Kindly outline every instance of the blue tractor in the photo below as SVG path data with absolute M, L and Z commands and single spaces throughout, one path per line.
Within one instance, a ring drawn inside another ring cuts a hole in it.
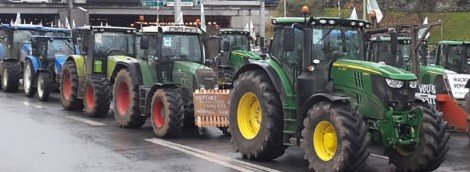
M 3 91 L 8 92 L 17 92 L 20 82 L 23 65 L 23 63 L 28 55 L 32 54 L 32 48 L 30 40 L 32 35 L 38 35 L 41 26 L 35 25 L 20 25 L 2 24 L 0 27 L 0 70 L 1 86 Z
M 61 28 L 48 28 L 44 27 L 39 29 L 41 35 L 33 35 L 31 38 L 32 52 L 30 56 L 29 54 L 24 62 L 23 79 L 24 92 L 26 96 L 33 97 L 37 92 L 37 98 L 42 101 L 47 101 L 49 98 L 50 91 L 58 90 L 59 86 L 59 81 L 62 68 L 68 56 L 73 54 L 73 46 L 70 34 L 70 30 Z

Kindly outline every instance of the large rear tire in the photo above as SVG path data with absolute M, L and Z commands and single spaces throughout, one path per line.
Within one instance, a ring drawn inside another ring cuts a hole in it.
M 19 63 L 15 62 L 5 62 L 3 63 L 4 67 L 2 73 L 2 88 L 4 92 L 16 92 L 18 91 L 20 75 L 21 71 L 21 67 L 20 67 Z
M 113 89 L 113 95 L 114 115 L 117 125 L 121 127 L 132 128 L 138 128 L 142 126 L 145 122 L 148 116 L 142 116 L 140 112 L 139 107 L 138 86 L 132 84 L 132 79 L 130 73 L 127 69 L 122 69 L 117 73 L 114 84 Z
M 283 144 L 283 130 L 284 126 L 282 106 L 281 100 L 278 93 L 269 79 L 265 72 L 256 70 L 243 72 L 235 82 L 233 91 L 231 95 L 231 100 L 229 120 L 230 124 L 231 142 L 237 151 L 241 153 L 244 158 L 262 160 L 271 160 L 284 154 L 286 148 Z
M 79 110 L 83 109 L 83 104 L 82 100 L 78 98 L 79 79 L 76 65 L 74 61 L 68 61 L 64 64 L 61 78 L 60 91 L 61 103 L 65 110 Z
M 52 77 L 50 73 L 48 72 L 41 72 L 38 74 L 37 87 L 37 96 L 38 100 L 43 101 L 48 101 L 50 96 L 51 89 L 51 79 Z
M 357 171 L 365 162 L 369 154 L 368 149 L 369 139 L 367 135 L 368 130 L 361 115 L 356 111 L 351 109 L 349 104 L 333 104 L 329 102 L 318 102 L 307 112 L 307 117 L 303 120 L 304 128 L 302 132 L 303 141 L 303 147 L 305 151 L 305 157 L 309 162 L 309 168 L 314 171 Z
M 83 101 L 84 107 L 84 111 L 87 116 L 96 117 L 106 117 L 108 113 L 110 105 L 111 97 L 111 93 L 109 83 L 105 77 L 95 76 L 89 76 L 86 80 L 85 87 L 85 91 Z
M 394 149 L 390 149 L 385 152 L 390 157 L 390 162 L 396 166 L 399 171 L 432 171 L 438 168 L 444 160 L 449 148 L 447 144 L 450 137 L 446 130 L 446 123 L 443 119 L 442 113 L 433 108 L 429 107 L 429 105 L 421 103 L 414 105 L 423 108 L 423 121 L 421 125 L 420 142 L 417 147 L 408 149 L 400 147 Z
M 27 97 L 33 97 L 35 94 L 35 88 L 34 88 L 36 80 L 34 68 L 30 60 L 26 60 L 23 71 L 23 86 L 24 92 Z
M 171 137 L 175 137 L 182 132 L 184 116 L 183 102 L 181 94 L 175 89 L 157 89 L 152 98 L 151 111 L 151 120 L 154 133 L 158 137 L 164 137 L 168 138 Z

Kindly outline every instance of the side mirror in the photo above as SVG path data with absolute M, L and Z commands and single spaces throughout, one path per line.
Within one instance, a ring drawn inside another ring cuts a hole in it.
M 294 28 L 285 28 L 284 31 L 283 48 L 284 51 L 294 51 L 295 46 L 294 44 L 295 40 L 295 35 Z
M 147 50 L 149 47 L 149 41 L 148 36 L 142 36 L 142 38 L 140 40 L 140 49 Z
M 231 51 L 230 50 L 230 41 L 223 41 L 223 44 L 222 51 L 227 52 Z

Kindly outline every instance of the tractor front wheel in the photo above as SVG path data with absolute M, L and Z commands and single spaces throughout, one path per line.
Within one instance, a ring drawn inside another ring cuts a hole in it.
M 27 97 L 33 97 L 35 93 L 34 85 L 35 83 L 35 73 L 34 68 L 30 60 L 26 60 L 25 65 L 23 71 L 23 84 L 24 92 Z
M 51 86 L 51 74 L 48 72 L 40 72 L 38 76 L 37 87 L 37 98 L 41 101 L 48 101 L 50 96 Z
M 78 97 L 79 79 L 77 71 L 77 67 L 74 61 L 67 61 L 64 65 L 63 67 L 61 79 L 60 90 L 61 103 L 65 110 L 79 110 L 83 109 L 83 102 Z
M 83 100 L 85 114 L 92 117 L 103 117 L 107 116 L 109 110 L 110 104 L 111 95 L 108 81 L 105 77 L 95 76 L 90 76 L 86 78 L 85 88 L 85 92 Z
M 113 102 L 114 116 L 118 126 L 122 127 L 135 128 L 141 127 L 145 122 L 147 118 L 146 116 L 141 116 L 139 108 L 138 86 L 132 84 L 132 79 L 128 70 L 122 68 L 117 74 L 114 82 L 113 91 Z
M 18 91 L 20 75 L 21 71 L 20 72 L 21 68 L 20 65 L 16 62 L 5 62 L 3 63 L 2 80 L 2 88 L 4 92 L 16 92 Z
M 397 171 L 432 171 L 438 168 L 444 160 L 449 148 L 447 144 L 450 137 L 446 130 L 446 123 L 443 119 L 442 113 L 426 104 L 415 104 L 414 106 L 422 107 L 423 111 L 423 121 L 421 125 L 420 138 L 420 142 L 413 148 L 409 148 L 398 146 L 394 149 L 387 150 L 386 153 L 390 158 L 390 162 L 396 166 L 399 170 Z
M 230 125 L 229 130 L 232 136 L 231 142 L 238 152 L 240 152 L 244 158 L 260 160 L 271 160 L 284 154 L 286 148 L 283 144 L 283 130 L 284 126 L 282 106 L 281 100 L 278 93 L 267 75 L 264 71 L 253 70 L 242 73 L 234 83 L 234 88 L 231 96 L 231 100 L 229 120 Z
M 177 90 L 173 89 L 157 89 L 152 98 L 151 109 L 151 120 L 154 133 L 158 137 L 174 137 L 178 135 L 182 131 L 183 125 L 184 115 L 183 102 L 181 94 Z
M 360 114 L 356 111 L 351 109 L 349 104 L 336 104 L 328 102 L 319 102 L 314 105 L 309 110 L 306 117 L 303 122 L 304 127 L 302 133 L 302 137 L 304 138 L 303 147 L 305 151 L 305 158 L 309 163 L 309 168 L 314 171 L 357 171 L 364 163 L 369 156 L 368 147 L 369 139 L 367 135 L 367 128 Z

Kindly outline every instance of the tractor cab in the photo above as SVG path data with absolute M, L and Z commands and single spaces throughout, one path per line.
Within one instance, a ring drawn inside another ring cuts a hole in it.
M 222 39 L 221 43 L 228 42 L 232 50 L 241 50 L 250 51 L 251 49 L 250 43 L 251 39 L 250 32 L 246 31 L 231 29 L 221 29 L 220 32 L 220 36 Z M 223 47 L 223 46 L 224 45 L 220 46 Z
M 434 58 L 435 60 L 435 64 L 443 67 L 449 70 L 455 71 L 455 72 L 463 74 L 470 74 L 470 42 L 466 41 L 441 41 L 436 49 L 436 53 Z
M 397 44 L 397 52 L 395 58 L 392 52 L 391 38 L 388 36 L 378 36 L 376 37 L 372 37 L 368 43 L 372 44 L 367 48 L 372 50 L 368 51 L 368 54 L 368 58 L 372 61 L 383 63 L 397 67 L 406 69 L 410 69 L 411 65 L 411 38 L 409 37 L 401 36 L 397 38 L 398 43 Z
M 216 80 L 214 71 L 208 67 L 203 65 L 206 63 L 206 59 L 204 51 L 204 46 L 202 38 L 202 31 L 196 27 L 180 26 L 152 26 L 148 27 L 144 27 L 142 30 L 143 35 L 141 43 L 141 48 L 144 49 L 144 58 L 150 63 L 154 63 L 157 71 L 156 82 L 163 83 L 172 82 L 180 84 L 191 93 L 197 88 L 203 88 L 210 89 L 214 88 Z
M 32 49 L 30 41 L 31 36 L 39 34 L 39 30 L 42 26 L 34 25 L 12 25 L 4 24 L 0 26 L 0 35 L 4 35 L 3 41 L 5 45 L 9 45 L 5 50 L 7 59 L 15 59 L 23 61 L 26 56 L 31 54 Z
M 135 41 L 136 39 L 135 29 L 131 28 L 123 27 L 97 26 L 85 26 L 74 29 L 73 41 L 79 48 L 80 55 L 86 55 L 85 62 L 86 60 L 86 68 L 91 70 L 87 70 L 87 74 L 106 74 L 107 64 L 108 57 L 113 56 L 120 56 L 135 57 L 137 53 Z
M 44 62 L 53 62 L 58 61 L 56 62 L 60 64 L 54 65 L 57 67 L 62 66 L 65 61 L 68 57 L 68 56 L 73 54 L 73 47 L 71 37 L 49 36 L 32 36 L 31 39 L 32 46 L 33 52 L 32 50 L 32 55 L 36 57 L 41 61 L 43 65 L 47 64 Z M 60 68 L 56 69 L 57 75 L 61 71 Z M 42 67 L 46 68 L 45 66 Z

